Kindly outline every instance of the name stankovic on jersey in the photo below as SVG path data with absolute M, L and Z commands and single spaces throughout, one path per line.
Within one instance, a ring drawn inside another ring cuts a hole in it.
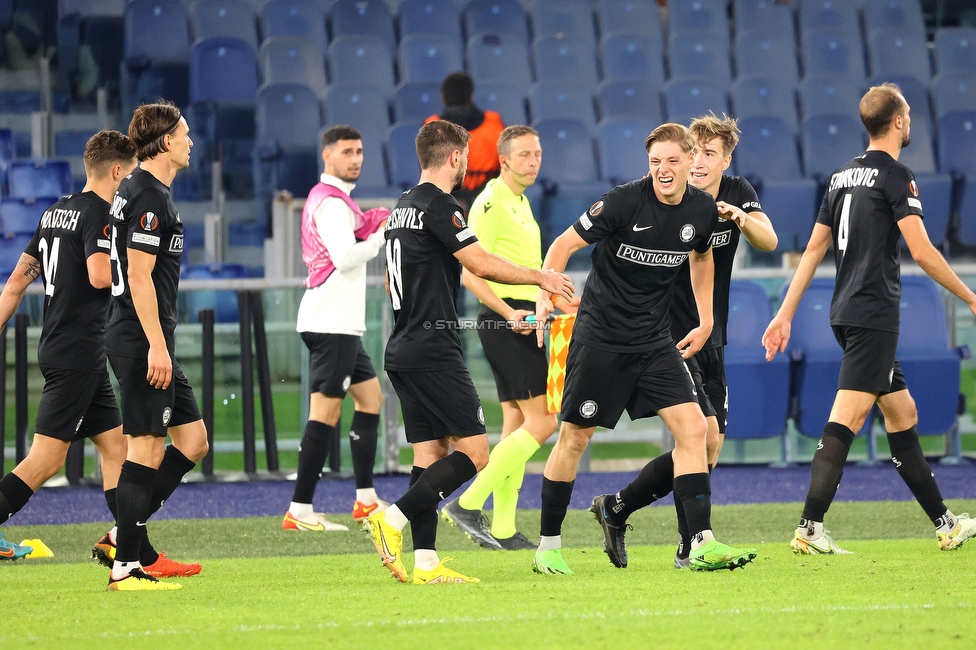
M 879 172 L 876 168 L 863 167 L 840 170 L 832 175 L 828 190 L 831 191 L 859 186 L 869 187 L 873 187 Z

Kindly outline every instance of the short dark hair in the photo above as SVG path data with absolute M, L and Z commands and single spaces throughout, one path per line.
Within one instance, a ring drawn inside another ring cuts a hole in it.
M 353 127 L 348 125 L 336 125 L 326 130 L 322 136 L 322 148 L 323 150 L 333 145 L 340 140 L 363 140 L 359 131 Z
M 163 140 L 164 136 L 172 132 L 180 122 L 181 114 L 178 108 L 171 102 L 160 98 L 156 103 L 140 105 L 134 112 L 128 128 L 129 138 L 136 144 L 138 159 L 142 161 L 153 158 L 167 150 Z
M 903 113 L 907 106 L 907 102 L 903 99 L 899 87 L 892 83 L 884 83 L 879 86 L 871 87 L 859 102 L 859 111 L 861 120 L 871 138 L 883 137 L 889 130 L 894 117 Z
M 688 128 L 681 124 L 675 123 L 665 123 L 654 129 L 647 137 L 645 141 L 645 149 L 649 153 L 650 149 L 655 142 L 674 142 L 680 144 L 685 153 L 690 153 L 694 148 L 696 144 L 692 138 L 691 133 Z
M 455 106 L 468 104 L 471 102 L 475 87 L 474 82 L 471 76 L 464 72 L 454 72 L 447 75 L 442 82 L 440 89 L 443 101 L 445 107 Z
M 444 165 L 453 151 L 462 151 L 470 139 L 470 134 L 462 127 L 444 120 L 436 120 L 423 125 L 419 131 L 416 140 L 416 146 L 419 163 L 422 170 L 432 169 Z
M 500 135 L 497 144 L 497 149 L 500 155 L 508 156 L 511 152 L 512 141 L 516 138 L 526 135 L 538 136 L 538 131 L 529 126 L 523 125 L 513 125 L 505 128 Z
M 102 130 L 92 136 L 86 143 L 83 160 L 87 175 L 98 178 L 103 177 L 114 163 L 128 163 L 136 157 L 137 153 L 136 146 L 129 137 L 116 130 Z

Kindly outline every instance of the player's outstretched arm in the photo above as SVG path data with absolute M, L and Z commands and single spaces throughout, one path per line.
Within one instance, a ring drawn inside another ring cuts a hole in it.
M 106 253 L 93 253 L 87 257 L 86 262 L 90 285 L 96 289 L 105 289 L 112 286 L 112 275 L 110 255 Z
M 897 222 L 915 262 L 933 279 L 966 303 L 972 312 L 976 315 L 976 294 L 957 276 L 943 256 L 931 243 L 920 216 L 910 215 Z
M 720 218 L 733 221 L 739 228 L 745 238 L 753 247 L 763 251 L 770 252 L 774 250 L 778 244 L 778 238 L 770 220 L 766 214 L 760 211 L 745 212 L 737 206 L 729 204 L 723 201 L 716 201 Z
M 809 241 L 791 281 L 788 291 L 778 312 L 768 326 L 762 338 L 762 345 L 766 348 L 766 361 L 771 361 L 777 352 L 784 352 L 790 338 L 791 322 L 802 297 L 812 280 L 818 266 L 822 260 L 832 241 L 831 227 L 816 223 Z
M 462 284 L 467 288 L 485 305 L 508 321 L 513 330 L 522 334 L 528 334 L 532 327 L 522 319 L 532 313 L 531 311 L 514 309 L 510 306 L 494 292 L 486 280 L 476 276 L 465 268 L 462 271 Z
M 156 255 L 128 247 L 128 270 L 127 275 L 132 301 L 141 325 L 149 342 L 148 367 L 147 379 L 154 388 L 161 389 L 167 388 L 172 378 L 172 361 L 169 354 L 159 319 L 157 296 L 151 275 L 156 261 Z
M 41 266 L 39 261 L 26 253 L 22 253 L 16 267 L 7 281 L 0 295 L 0 330 L 4 327 L 16 311 L 28 286 L 41 276 Z
M 589 244 L 579 236 L 575 229 L 571 226 L 564 231 L 561 235 L 554 240 L 547 252 L 543 264 L 543 268 L 559 271 L 564 271 L 572 254 L 584 248 Z M 536 322 L 541 324 L 547 322 L 549 316 L 554 310 L 554 294 L 541 287 L 536 305 Z M 544 330 L 540 327 L 537 331 L 537 343 L 540 348 L 544 346 Z M 574 301 L 577 306 L 578 301 Z
M 689 268 L 692 287 L 699 316 L 699 326 L 691 330 L 677 345 L 682 357 L 687 360 L 699 351 L 709 339 L 713 326 L 714 261 L 711 247 L 703 253 L 692 251 L 689 261 Z
M 498 256 L 488 253 L 477 241 L 453 253 L 463 266 L 476 276 L 503 284 L 515 285 L 524 284 L 533 285 L 569 300 L 574 294 L 573 284 L 569 276 L 550 268 L 542 270 L 531 269 L 515 264 Z

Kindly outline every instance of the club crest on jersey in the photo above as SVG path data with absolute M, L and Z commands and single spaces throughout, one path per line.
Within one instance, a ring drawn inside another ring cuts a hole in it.
M 452 217 L 452 222 L 454 226 L 460 229 L 466 228 L 466 223 L 462 214 L 460 211 L 455 211 Z
M 602 213 L 605 206 L 604 201 L 600 200 L 591 205 L 588 211 L 588 214 L 593 217 L 595 217 Z
M 346 375 L 344 379 L 343 378 L 342 386 L 342 390 L 344 391 L 348 391 L 348 390 L 351 385 L 351 376 Z
M 484 425 L 485 423 L 485 418 L 483 409 L 480 405 L 477 413 L 477 417 L 480 424 Z
M 140 218 L 139 222 L 141 229 L 148 231 L 153 231 L 157 229 L 159 224 L 159 221 L 156 215 L 152 212 L 145 212 Z
M 171 419 L 172 414 L 172 410 L 170 407 L 166 407 L 162 414 L 162 422 L 164 426 L 168 426 Z
M 581 405 L 579 410 L 580 414 L 583 418 L 589 419 L 595 416 L 598 410 L 598 406 L 596 402 L 592 400 L 585 400 Z
M 914 179 L 910 181 L 909 186 L 910 193 L 915 197 L 919 197 L 919 190 L 916 182 Z
M 685 224 L 681 229 L 679 233 L 679 237 L 683 243 L 687 243 L 691 241 L 694 237 L 696 233 L 695 227 L 690 224 Z

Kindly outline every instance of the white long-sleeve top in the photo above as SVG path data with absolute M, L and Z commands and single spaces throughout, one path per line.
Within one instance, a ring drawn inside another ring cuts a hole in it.
M 365 332 L 366 264 L 377 255 L 385 243 L 383 228 L 369 236 L 365 241 L 357 242 L 354 235 L 355 215 L 342 199 L 329 196 L 317 207 L 313 215 L 318 234 L 329 253 L 335 270 L 323 284 L 305 291 L 297 315 L 297 331 L 362 336 Z M 348 195 L 356 185 L 327 174 L 321 174 L 321 182 L 337 187 Z

